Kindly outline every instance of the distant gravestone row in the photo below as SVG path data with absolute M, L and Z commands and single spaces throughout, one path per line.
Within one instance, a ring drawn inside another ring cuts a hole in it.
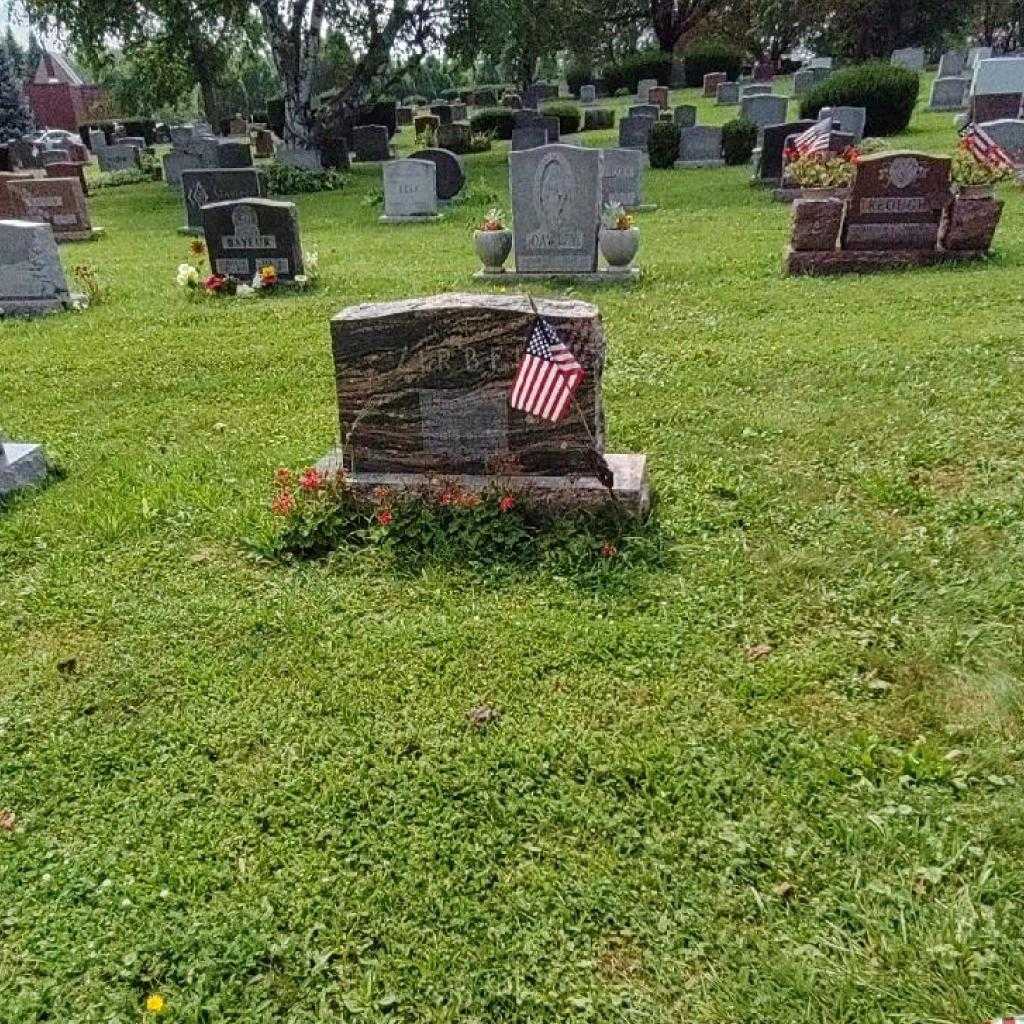
M 253 162 L 252 148 L 250 143 L 233 139 L 221 139 L 214 135 L 206 125 L 194 124 L 173 126 L 170 130 L 172 149 L 163 159 L 164 178 L 169 188 L 175 191 L 182 189 L 182 173 L 187 170 L 218 168 L 223 169 L 251 167 Z

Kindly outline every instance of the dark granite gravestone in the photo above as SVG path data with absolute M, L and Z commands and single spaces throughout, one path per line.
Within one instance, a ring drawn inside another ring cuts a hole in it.
M 920 72 L 924 70 L 925 53 L 922 47 L 908 47 L 894 50 L 891 56 L 891 63 L 896 66 L 902 67 L 908 70 Z
M 1019 167 L 1024 165 L 1024 120 L 1019 119 L 1003 119 L 981 123 L 978 127 L 985 131 L 1011 158 Z
M 429 108 L 431 113 L 439 119 L 440 124 L 450 124 L 453 120 L 453 112 L 451 104 L 434 104 Z
M 661 108 L 655 104 L 644 103 L 631 105 L 627 111 L 627 117 L 647 117 L 653 120 L 657 119 L 661 112 Z
M 697 110 L 696 106 L 690 105 L 679 105 L 674 108 L 673 115 L 676 126 L 680 128 L 691 127 L 696 124 L 697 116 Z
M 242 199 L 208 204 L 202 208 L 203 226 L 212 272 L 248 283 L 263 266 L 271 265 L 276 269 L 281 281 L 286 282 L 303 273 L 303 259 L 295 204 L 265 199 Z
M 530 126 L 532 127 L 513 128 L 510 148 L 514 151 L 534 148 L 548 144 L 547 129 L 542 126 Z
M 254 154 L 257 158 L 264 159 L 272 159 L 275 154 L 275 143 L 273 133 L 268 129 L 259 129 L 254 132 L 253 139 Z
M 723 133 L 721 126 L 696 125 L 680 130 L 679 156 L 674 164 L 674 168 L 703 168 L 724 166 L 723 149 Z
M 950 187 L 950 159 L 909 153 L 884 153 L 862 158 L 859 162 L 850 193 L 846 215 L 843 248 L 849 250 L 936 249 L 940 221 L 952 198 Z
M 398 106 L 396 109 L 396 118 L 397 126 L 402 127 L 412 125 L 415 112 L 415 108 L 410 106 Z
M 950 77 L 933 79 L 928 106 L 929 111 L 948 111 L 961 110 L 965 105 L 969 82 L 966 78 L 958 77 Z
M 625 117 L 619 121 L 619 148 L 636 149 L 646 154 L 649 149 L 650 134 L 656 121 L 649 117 Z
M 386 126 L 380 125 L 362 125 L 353 127 L 352 136 L 353 145 L 356 160 L 375 162 L 388 160 L 391 156 L 388 132 Z
M 0 307 L 6 314 L 33 315 L 47 313 L 70 307 L 75 297 L 70 294 L 52 230 L 48 225 L 13 219 L 0 219 Z
M 547 131 L 549 143 L 553 143 L 560 142 L 561 132 L 561 127 L 559 118 L 554 115 L 542 115 L 542 122 Z
M 431 160 L 436 166 L 437 170 L 436 177 L 437 195 L 439 200 L 448 201 L 452 199 L 461 191 L 465 184 L 465 174 L 458 156 L 450 151 L 440 148 L 425 148 L 411 154 L 409 159 L 424 160 Z
M 592 273 L 597 271 L 597 237 L 600 220 L 600 178 L 601 152 L 595 149 L 560 145 L 547 146 L 509 153 L 510 190 L 514 224 L 514 245 L 516 269 L 518 273 Z
M 391 99 L 361 106 L 358 111 L 354 120 L 354 125 L 367 125 L 372 124 L 383 125 L 388 129 L 389 138 L 394 136 L 398 128 L 397 115 L 397 104 Z
M 763 129 L 758 164 L 755 178 L 758 184 L 771 185 L 781 182 L 783 171 L 783 155 L 787 138 L 812 126 L 815 122 L 811 120 L 800 120 L 766 127 Z
M 50 224 L 57 242 L 91 240 L 102 231 L 91 225 L 85 194 L 77 177 L 63 178 L 38 178 L 10 180 L 6 182 L 18 220 Z
M 103 147 L 96 152 L 99 168 L 103 173 L 113 173 L 137 169 L 139 165 L 138 160 L 138 148 L 118 143 L 110 146 Z
M 704 75 L 703 82 L 703 96 L 706 98 L 715 98 L 717 91 L 719 85 L 729 79 L 725 72 L 712 72 Z
M 181 233 L 199 235 L 203 233 L 202 207 L 210 203 L 249 198 L 258 198 L 266 195 L 265 179 L 263 173 L 254 168 L 205 168 L 182 171 L 182 188 L 185 206 L 186 224 L 180 229 Z
M 234 168 L 251 167 L 253 162 L 252 157 L 252 146 L 247 142 L 242 142 L 231 140 L 217 140 L 215 145 L 216 161 L 215 166 L 224 169 Z
M 456 152 L 468 152 L 472 144 L 472 129 L 468 123 L 454 122 L 448 125 L 441 125 L 438 130 L 437 139 L 438 147 Z
M 9 144 L 0 144 L 0 172 L 12 172 L 14 169 L 11 157 Z
M 1017 57 L 1004 57 L 979 60 L 975 68 L 971 86 L 970 105 L 970 119 L 976 122 L 1019 117 L 1024 96 L 1024 59 Z
M 716 105 L 735 105 L 739 103 L 739 87 L 738 83 L 725 81 L 720 83 L 716 90 Z
M 787 120 L 788 99 L 784 97 L 768 95 L 755 95 L 744 98 L 740 103 L 740 116 L 754 124 L 759 128 L 781 123 Z
M 584 302 L 536 299 L 536 306 L 586 371 L 570 414 L 553 423 L 530 416 L 510 407 L 515 376 L 536 320 L 530 301 L 523 296 L 448 294 L 426 298 L 349 307 L 332 318 L 331 327 L 341 444 L 320 466 L 327 470 L 343 468 L 356 495 L 369 498 L 379 486 L 396 491 L 450 489 L 452 482 L 477 493 L 491 488 L 525 493 L 559 508 L 601 504 L 611 499 L 593 475 L 599 458 L 605 458 L 613 474 L 616 499 L 629 511 L 645 511 L 649 501 L 644 455 L 605 455 L 602 383 L 606 346 L 598 308 Z

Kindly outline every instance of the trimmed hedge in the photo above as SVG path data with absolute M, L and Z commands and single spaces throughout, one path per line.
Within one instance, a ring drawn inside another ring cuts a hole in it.
M 860 106 L 866 109 L 865 136 L 887 136 L 902 132 L 909 124 L 918 97 L 919 81 L 917 73 L 882 62 L 871 62 L 835 72 L 825 81 L 810 91 L 801 101 L 801 118 L 816 118 L 822 106 Z
M 636 51 L 617 64 L 606 66 L 603 75 L 608 93 L 616 96 L 621 89 L 626 89 L 629 94 L 635 94 L 640 81 L 644 79 L 656 79 L 660 85 L 669 85 L 671 80 L 672 56 L 655 49 Z
M 582 119 L 581 109 L 574 103 L 563 101 L 549 101 L 540 105 L 540 112 L 545 115 L 559 117 L 560 135 L 573 134 L 580 130 Z
M 513 109 L 498 107 L 486 107 L 475 112 L 471 117 L 469 123 L 474 134 L 490 133 L 493 137 L 504 140 L 511 140 L 514 124 Z
M 726 164 L 732 166 L 745 164 L 749 162 L 755 148 L 757 139 L 757 128 L 755 124 L 743 118 L 736 118 L 723 125 L 723 156 Z
M 672 168 L 679 155 L 680 130 L 674 123 L 663 121 L 658 121 L 653 126 L 649 136 L 649 159 L 651 168 L 660 169 Z
M 695 41 L 684 51 L 684 69 L 686 85 L 690 87 L 702 87 L 705 74 L 715 72 L 726 72 L 729 81 L 736 81 L 741 72 L 744 56 L 743 52 L 726 42 L 715 39 L 708 39 Z
M 611 129 L 615 126 L 615 109 L 590 107 L 583 110 L 583 123 L 580 131 L 604 130 Z

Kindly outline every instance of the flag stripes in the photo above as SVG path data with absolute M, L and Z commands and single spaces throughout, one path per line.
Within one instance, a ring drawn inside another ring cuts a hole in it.
M 1015 164 L 1007 152 L 982 128 L 976 124 L 971 124 L 963 134 L 962 141 L 967 150 L 981 163 L 991 168 L 999 170 L 1016 171 Z
M 573 397 L 585 374 L 584 369 L 548 322 L 539 316 L 531 333 L 527 349 L 517 369 L 510 402 L 512 408 L 552 422 L 560 420 L 568 411 Z

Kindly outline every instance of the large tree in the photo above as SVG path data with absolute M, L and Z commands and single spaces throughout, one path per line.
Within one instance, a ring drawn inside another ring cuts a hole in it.
M 655 35 L 661 50 L 666 53 L 674 53 L 681 38 L 690 34 L 705 17 L 720 5 L 720 0 L 650 0 L 650 14 Z
M 324 134 L 345 130 L 355 108 L 377 91 L 383 91 L 401 77 L 402 65 L 391 58 L 399 51 L 415 61 L 437 37 L 446 8 L 441 0 L 254 0 L 284 93 L 284 142 L 299 148 L 317 148 Z M 322 61 L 325 33 L 328 28 L 345 36 L 353 59 L 325 104 L 316 105 L 316 88 Z
M 21 80 L 15 73 L 5 48 L 0 47 L 0 143 L 19 139 L 33 128 L 33 118 L 24 94 Z
M 30 17 L 40 27 L 66 32 L 79 51 L 99 59 L 112 43 L 117 44 L 130 59 L 138 52 L 142 57 L 166 61 L 169 67 L 184 65 L 199 88 L 206 115 L 212 119 L 218 114 L 217 87 L 228 66 L 231 55 L 240 46 L 251 25 L 249 0 L 49 0 L 23 0 Z

